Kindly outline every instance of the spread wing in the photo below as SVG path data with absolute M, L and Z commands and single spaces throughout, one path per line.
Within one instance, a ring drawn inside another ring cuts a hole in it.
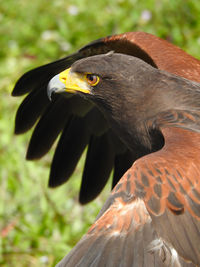
M 134 151 L 130 151 L 111 130 L 99 110 L 86 101 L 75 96 L 70 96 L 66 98 L 60 95 L 55 96 L 52 102 L 48 101 L 46 90 L 49 80 L 58 73 L 69 67 L 77 60 L 81 58 L 97 54 L 105 53 L 111 50 L 121 53 L 129 54 L 140 58 L 153 66 L 179 75 L 194 80 L 200 81 L 200 62 L 177 47 L 150 34 L 139 32 L 133 32 L 100 39 L 91 43 L 80 50 L 76 53 L 62 59 L 35 69 L 28 72 L 21 77 L 17 83 L 13 91 L 13 96 L 27 95 L 21 104 L 16 115 L 15 133 L 20 134 L 26 132 L 36 124 L 29 145 L 27 153 L 27 158 L 32 160 L 40 158 L 46 154 L 60 134 L 60 138 L 52 161 L 49 182 L 49 186 L 54 187 L 62 184 L 67 181 L 73 172 L 82 153 L 88 144 L 88 147 L 79 198 L 81 203 L 86 203 L 92 200 L 100 193 L 107 181 L 113 166 L 114 168 L 113 186 L 118 182 L 120 178 L 138 157 L 142 156 L 143 152 L 138 148 Z
M 136 161 L 133 165 L 124 175 L 115 187 L 100 213 L 97 219 L 88 232 L 66 257 L 57 265 L 58 267 L 83 266 L 93 266 L 97 267 L 104 266 L 114 267 L 119 266 L 140 266 L 144 267 L 151 266 L 200 266 L 200 260 L 200 174 L 200 134 L 179 128 L 166 128 L 162 130 L 165 140 L 165 145 L 160 151 L 147 155 Z

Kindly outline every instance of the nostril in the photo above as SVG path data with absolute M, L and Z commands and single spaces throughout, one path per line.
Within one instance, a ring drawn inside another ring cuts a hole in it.
M 61 81 L 66 81 L 66 77 L 61 77 L 61 79 L 60 77 Z
M 68 69 L 63 71 L 59 74 L 57 75 L 59 75 L 59 79 L 62 83 L 66 84 L 67 83 L 69 71 L 71 69 Z

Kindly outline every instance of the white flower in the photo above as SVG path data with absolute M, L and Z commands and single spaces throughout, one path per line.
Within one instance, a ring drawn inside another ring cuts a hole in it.
M 141 20 L 145 22 L 148 22 L 152 17 L 152 13 L 148 10 L 143 10 L 141 14 Z
M 40 258 L 40 262 L 44 264 L 48 264 L 49 260 L 47 256 L 41 256 Z
M 79 12 L 78 7 L 74 5 L 70 5 L 68 8 L 68 13 L 73 16 L 76 16 Z
M 42 32 L 41 37 L 43 40 L 48 41 L 56 40 L 58 37 L 58 35 L 56 31 L 49 30 L 45 30 L 47 31 Z
M 60 47 L 62 50 L 63 51 L 69 51 L 71 48 L 71 44 L 70 43 L 65 41 L 60 41 L 62 42 L 59 42 Z

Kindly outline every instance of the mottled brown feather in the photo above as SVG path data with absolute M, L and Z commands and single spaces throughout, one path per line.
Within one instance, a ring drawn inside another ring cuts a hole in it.
M 162 150 L 143 157 L 135 162 L 128 172 L 123 176 L 118 184 L 118 189 L 112 193 L 118 196 L 126 191 L 126 186 L 129 181 L 126 176 L 131 175 L 131 186 L 130 194 L 143 199 L 147 209 L 155 225 L 155 229 L 163 239 L 168 241 L 177 251 L 182 257 L 188 260 L 192 260 L 196 265 L 200 264 L 200 232 L 200 210 L 199 199 L 193 196 L 189 197 L 193 189 L 199 192 L 200 188 L 200 169 L 197 167 L 200 166 L 200 134 L 179 128 L 162 128 L 165 139 L 165 144 Z M 156 178 L 158 174 L 162 182 L 163 193 L 159 197 L 154 190 L 156 184 L 159 185 Z M 149 187 L 144 179 L 144 175 L 148 181 Z M 175 231 L 170 231 L 172 226 Z M 138 183 L 141 185 L 138 191 Z M 170 184 L 167 177 L 170 177 Z M 181 242 L 181 247 L 177 244 Z M 184 229 L 182 232 L 180 229 Z

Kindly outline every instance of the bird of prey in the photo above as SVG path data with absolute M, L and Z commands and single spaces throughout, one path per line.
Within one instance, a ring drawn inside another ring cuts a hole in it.
M 56 186 L 66 181 L 71 174 L 85 146 L 89 143 L 80 194 L 80 203 L 86 203 L 96 197 L 105 184 L 114 165 L 113 190 L 94 224 L 73 250 L 60 262 L 58 266 L 194 266 L 200 266 L 200 186 L 199 182 L 200 114 L 200 84 L 193 81 L 200 81 L 200 62 L 173 45 L 154 36 L 144 33 L 138 32 L 112 36 L 98 40 L 86 46 L 73 55 L 26 73 L 16 84 L 12 95 L 20 95 L 30 92 L 21 105 L 16 116 L 16 133 L 21 133 L 31 128 L 40 116 L 39 121 L 32 136 L 27 155 L 29 159 L 39 158 L 47 152 L 60 132 L 63 131 L 52 163 L 49 185 Z M 45 92 L 48 84 L 48 96 L 53 99 L 50 103 Z M 53 92 L 65 92 L 62 94 L 53 94 Z M 193 80 L 192 82 L 177 75 Z

